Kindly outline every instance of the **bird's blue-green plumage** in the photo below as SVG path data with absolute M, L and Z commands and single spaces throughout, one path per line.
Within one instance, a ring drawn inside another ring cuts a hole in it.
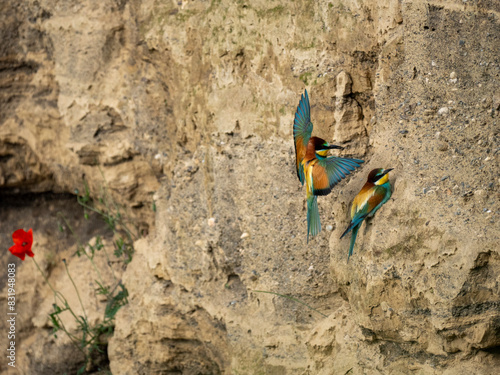
M 358 159 L 339 158 L 331 156 L 326 156 L 329 150 L 342 147 L 330 144 L 324 140 L 318 137 L 312 137 L 313 125 L 311 121 L 310 110 L 310 105 L 307 90 L 303 93 L 295 114 L 293 128 L 293 132 L 296 160 L 297 175 L 302 185 L 307 181 L 307 224 L 308 228 L 307 239 L 310 235 L 315 236 L 321 231 L 321 227 L 317 201 L 317 195 L 328 195 L 334 186 L 363 163 L 363 161 Z
M 341 239 L 351 231 L 354 227 L 359 226 L 360 226 L 363 221 L 368 215 L 369 214 L 366 214 L 353 218 L 350 224 L 343 234 L 341 235 L 340 239 Z
M 369 194 L 373 193 L 373 197 L 383 197 L 375 207 L 370 207 L 369 200 L 362 206 L 357 208 L 357 210 L 351 220 L 350 224 L 340 238 L 342 238 L 352 230 L 352 232 L 348 256 L 348 261 L 353 252 L 353 250 L 358 231 L 362 224 L 365 218 L 373 216 L 379 208 L 389 200 L 391 196 L 391 189 L 390 182 L 388 181 L 381 185 L 373 185 L 370 189 L 365 192 L 363 190 L 359 193 Z
M 348 262 L 350 257 L 353 253 L 353 250 L 357 235 L 359 228 L 360 230 L 361 224 L 360 222 L 359 224 L 353 227 L 350 242 L 350 246 L 348 256 Z
M 317 196 L 312 196 L 307 199 L 307 226 L 308 230 L 307 235 L 307 243 L 309 238 L 309 233 L 313 236 L 317 235 L 321 230 L 320 218 L 319 213 L 317 201 Z
M 364 161 L 359 159 L 355 159 L 336 157 L 327 157 L 325 158 L 317 155 L 318 161 L 318 166 L 323 167 L 328 178 L 328 186 L 324 186 L 320 188 L 315 188 L 313 185 L 313 195 L 326 195 L 330 193 L 334 186 L 338 183 L 353 171 L 361 165 Z
M 375 195 L 383 195 L 384 197 L 382 201 L 377 205 L 376 204 L 375 208 L 368 213 L 368 216 L 371 217 L 375 214 L 378 209 L 390 199 L 392 193 L 391 192 L 391 188 L 390 183 L 388 180 L 387 182 L 381 185 L 376 186 L 375 189 Z

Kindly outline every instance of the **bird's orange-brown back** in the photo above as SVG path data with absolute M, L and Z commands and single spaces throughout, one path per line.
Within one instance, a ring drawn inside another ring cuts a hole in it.
M 367 181 L 363 187 L 354 199 L 353 204 L 351 208 L 351 218 L 355 218 L 354 217 L 359 208 L 363 206 L 367 200 L 371 199 L 370 195 L 372 194 L 372 189 L 375 185 L 371 182 Z

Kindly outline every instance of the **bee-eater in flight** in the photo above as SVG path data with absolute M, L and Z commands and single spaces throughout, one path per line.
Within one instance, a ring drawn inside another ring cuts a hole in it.
M 311 137 L 313 126 L 310 117 L 310 105 L 307 90 L 301 97 L 295 116 L 293 130 L 296 158 L 297 175 L 302 185 L 306 182 L 307 193 L 307 243 L 309 238 L 309 233 L 313 236 L 317 235 L 321 230 L 320 220 L 317 202 L 317 195 L 328 195 L 334 186 L 363 163 L 363 160 L 327 156 L 328 150 L 333 149 L 343 149 L 343 147 L 330 144 L 323 139 L 316 137 Z
M 351 221 L 348 227 L 340 238 L 342 238 L 352 230 L 350 245 L 348 256 L 348 261 L 352 254 L 357 234 L 360 227 L 363 221 L 366 217 L 372 217 L 376 212 L 391 196 L 391 188 L 388 176 L 388 174 L 393 168 L 387 169 L 380 168 L 372 170 L 369 174 L 367 181 L 361 190 L 354 199 L 351 210 Z

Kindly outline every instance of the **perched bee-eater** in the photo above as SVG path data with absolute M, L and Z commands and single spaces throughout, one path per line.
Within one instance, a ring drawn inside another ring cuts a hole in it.
M 297 175 L 302 185 L 306 182 L 307 194 L 307 243 L 309 238 L 309 234 L 316 235 L 321 231 L 321 227 L 317 201 L 317 195 L 328 195 L 334 186 L 363 163 L 363 160 L 335 157 L 327 157 L 328 149 L 343 149 L 343 147 L 330 144 L 323 139 L 316 137 L 311 137 L 313 126 L 310 117 L 310 105 L 307 90 L 305 90 L 305 94 L 302 95 L 295 116 L 293 130 L 296 158 Z
M 357 234 L 360 227 L 363 221 L 366 217 L 372 217 L 376 212 L 391 196 L 391 186 L 388 178 L 388 174 L 393 168 L 387 169 L 379 168 L 381 169 L 374 169 L 369 173 L 367 181 L 361 190 L 354 199 L 351 210 L 351 220 L 350 224 L 340 238 L 342 238 L 352 230 L 350 245 L 348 256 L 348 261 L 352 254 Z

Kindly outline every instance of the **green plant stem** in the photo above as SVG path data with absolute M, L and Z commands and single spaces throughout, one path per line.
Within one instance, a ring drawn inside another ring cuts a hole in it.
M 87 357 L 87 354 L 81 346 L 79 345 L 80 341 L 78 338 L 70 333 L 69 332 L 66 328 L 63 322 L 60 317 L 57 317 L 57 321 L 58 320 L 63 332 L 68 336 L 72 344 L 86 357 Z
M 102 284 L 103 282 L 103 280 L 100 272 L 96 266 L 93 260 L 93 257 L 89 257 L 88 254 L 86 254 L 92 265 L 97 274 L 99 279 Z
M 34 258 L 33 256 L 32 259 L 47 285 L 48 285 L 54 294 L 54 298 L 58 298 L 77 321 L 78 321 L 78 317 L 74 313 L 70 307 L 66 299 L 60 292 L 56 291 L 47 278 Z M 63 330 L 67 335 L 75 346 L 85 355 L 85 353 L 81 347 L 77 344 L 79 341 L 75 336 L 69 333 L 64 324 L 62 320 L 58 316 L 57 318 Z
M 310 306 L 304 302 L 299 300 L 295 298 L 290 296 L 284 295 L 278 293 L 267 291 L 252 290 L 254 291 L 252 292 L 271 294 L 286 298 L 299 303 L 316 312 L 326 318 L 329 317 L 316 309 Z
M 80 241 L 78 237 L 72 227 L 69 223 L 64 215 L 60 212 L 58 212 L 58 216 L 62 219 L 72 234 L 75 239 L 77 243 L 77 246 L 82 246 Z M 83 248 L 83 252 L 88 259 L 90 260 L 92 265 L 98 276 L 100 282 L 103 284 L 103 280 L 100 272 L 93 261 L 93 256 L 89 256 L 85 250 Z
M 66 328 L 62 320 L 58 315 L 56 318 L 62 328 L 62 331 L 66 333 L 66 334 L 70 339 L 78 348 L 81 351 L 85 354 L 85 353 L 82 348 L 78 344 L 80 341 L 76 336 L 70 333 L 69 332 Z M 66 310 L 61 310 L 64 311 Z
M 79 201 L 79 204 L 83 207 L 100 215 L 106 218 L 111 221 L 115 221 L 112 215 L 93 207 L 86 204 L 86 203 Z M 127 236 L 130 241 L 133 242 L 132 239 L 137 239 L 138 237 L 132 233 L 132 232 L 128 227 L 123 220 L 119 219 L 118 223 L 123 229 Z M 116 226 L 114 226 L 113 231 L 116 231 Z
M 74 281 L 69 272 L 69 270 L 66 261 L 63 261 L 63 262 L 65 266 L 66 272 L 72 283 L 76 292 L 78 298 L 83 311 L 83 313 L 87 322 L 88 322 L 88 318 L 85 311 L 78 289 Z
M 75 239 L 77 243 L 77 246 L 82 246 L 80 241 L 78 237 L 64 215 L 60 212 L 58 212 L 57 215 L 59 217 L 63 220 L 66 225 Z
M 110 268 L 111 272 L 112 275 L 115 282 L 117 281 L 117 278 L 113 269 L 111 265 L 111 261 L 108 254 L 105 246 L 103 246 L 102 250 L 104 253 L 107 260 L 108 267 Z M 103 283 L 102 285 L 104 285 Z
M 54 294 L 54 297 L 59 299 L 64 305 L 67 305 L 67 301 L 61 293 L 55 290 L 51 284 L 48 279 L 45 275 L 36 261 L 34 257 L 32 257 L 32 259 L 40 273 L 44 279 L 44 280 L 50 288 Z

